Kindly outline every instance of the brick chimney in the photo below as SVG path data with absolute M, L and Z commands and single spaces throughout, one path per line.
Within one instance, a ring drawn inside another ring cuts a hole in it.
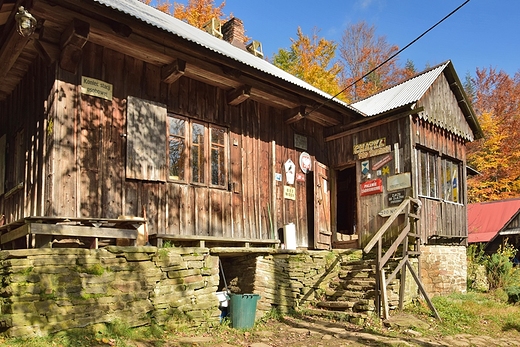
M 243 23 L 240 19 L 233 17 L 223 24 L 221 28 L 224 40 L 241 49 L 246 50 L 245 43 L 245 31 Z

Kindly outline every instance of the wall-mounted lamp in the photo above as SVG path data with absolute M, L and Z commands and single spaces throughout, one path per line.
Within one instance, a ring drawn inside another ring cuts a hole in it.
M 33 34 L 36 28 L 37 20 L 22 6 L 20 6 L 15 16 L 15 19 L 17 23 L 17 30 L 20 35 L 24 37 L 28 37 Z

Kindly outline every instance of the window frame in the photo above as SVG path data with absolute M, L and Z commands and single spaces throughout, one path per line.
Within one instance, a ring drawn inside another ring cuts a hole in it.
M 167 118 L 168 122 L 167 127 L 167 149 L 166 164 L 168 172 L 167 177 L 168 182 L 220 189 L 228 189 L 230 160 L 229 149 L 229 129 L 225 127 L 182 116 L 177 114 L 168 112 Z M 182 138 L 181 136 L 175 135 L 170 133 L 170 122 L 172 118 L 175 119 L 180 119 L 184 121 L 184 129 L 185 133 L 183 138 L 184 142 L 183 157 L 184 155 L 184 178 L 178 179 L 170 175 L 172 165 L 170 153 L 170 146 L 172 138 Z M 217 166 L 223 171 L 217 175 L 223 179 L 220 183 L 215 184 L 213 180 L 213 156 L 214 144 L 212 141 L 212 134 L 213 128 L 221 131 L 223 135 L 222 143 L 217 145 L 223 155 Z M 202 164 L 203 168 L 198 180 L 194 181 L 195 175 L 193 170 L 195 146 L 193 135 L 195 126 L 202 126 L 203 141 L 200 147 L 203 152 L 197 163 Z
M 418 196 L 421 197 L 456 204 L 464 204 L 463 177 L 463 162 L 459 160 L 422 147 L 416 147 L 417 176 L 419 181 L 417 182 Z M 446 172 L 446 165 L 451 165 L 451 169 L 456 168 L 456 181 L 457 195 L 455 200 L 453 193 L 453 178 L 449 179 L 452 185 L 448 190 L 452 196 L 448 196 L 445 180 Z M 427 191 L 425 193 L 425 187 Z

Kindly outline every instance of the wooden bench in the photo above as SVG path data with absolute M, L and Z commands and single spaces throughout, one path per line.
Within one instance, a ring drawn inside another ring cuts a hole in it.
M 280 239 L 259 239 L 237 238 L 203 235 L 183 235 L 161 234 L 153 234 L 148 236 L 151 244 L 160 247 L 164 247 L 164 241 L 169 241 L 175 246 L 211 247 L 224 245 L 229 246 L 249 248 L 255 246 L 269 247 L 269 246 L 277 248 L 280 244 Z
M 101 218 L 82 218 L 31 216 L 0 227 L 0 242 L 3 248 L 25 237 L 26 241 L 25 244 L 26 248 L 32 248 L 43 247 L 50 243 L 55 239 L 72 238 L 72 239 L 83 238 L 87 238 L 91 240 L 93 244 L 88 247 L 93 248 L 98 248 L 98 239 L 121 239 L 130 240 L 131 245 L 134 245 L 139 235 L 138 229 L 147 221 L 143 218 L 136 217 L 115 219 Z

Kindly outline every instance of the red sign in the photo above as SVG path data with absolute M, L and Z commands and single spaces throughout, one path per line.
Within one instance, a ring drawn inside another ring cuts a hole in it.
M 360 196 L 364 196 L 369 195 L 382 193 L 383 191 L 383 186 L 382 179 L 373 179 L 375 180 L 371 180 L 361 183 L 360 190 Z
M 373 163 L 372 170 L 374 170 L 374 171 L 379 169 L 392 160 L 393 158 L 391 154 L 389 154 L 387 155 L 374 164 Z

